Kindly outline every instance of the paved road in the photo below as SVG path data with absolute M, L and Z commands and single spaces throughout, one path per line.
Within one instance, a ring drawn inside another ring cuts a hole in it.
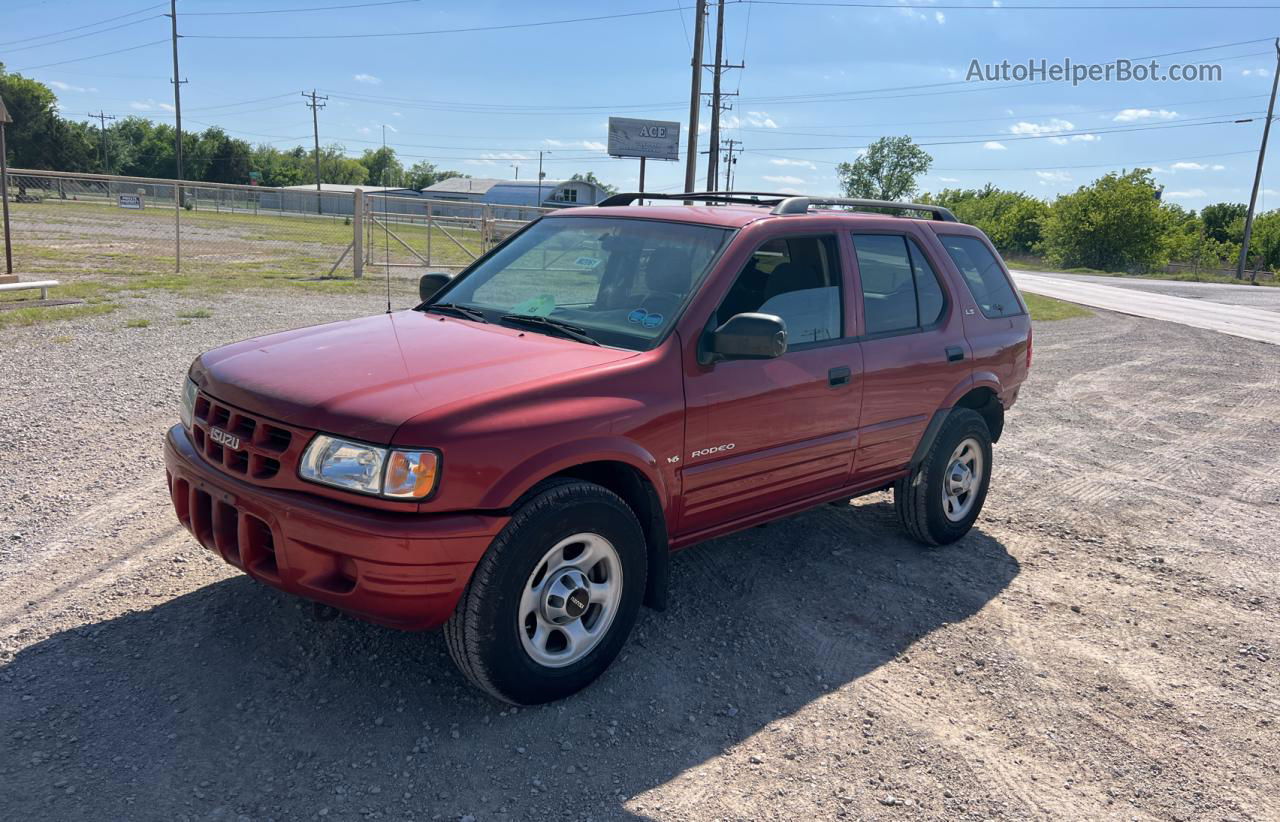
M 1273 287 L 1118 278 L 1013 270 L 1019 288 L 1029 292 L 1103 309 L 1166 321 L 1280 345 L 1280 288 Z

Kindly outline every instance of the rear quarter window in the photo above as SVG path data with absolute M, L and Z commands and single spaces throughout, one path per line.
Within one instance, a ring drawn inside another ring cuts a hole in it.
M 938 234 L 939 239 L 962 275 L 971 293 L 983 314 L 990 319 L 1023 314 L 1023 309 L 1014 289 L 998 260 L 980 239 L 965 235 Z

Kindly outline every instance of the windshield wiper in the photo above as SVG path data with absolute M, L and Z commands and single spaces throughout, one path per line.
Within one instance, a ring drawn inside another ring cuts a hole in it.
M 479 310 L 471 307 L 453 303 L 435 303 L 425 306 L 423 310 L 426 311 L 438 310 L 438 311 L 482 323 L 488 322 L 483 313 Z
M 522 314 L 506 314 L 501 317 L 502 320 L 513 323 L 555 332 L 567 338 L 592 345 L 601 345 L 598 341 L 588 335 L 582 327 L 540 315 Z

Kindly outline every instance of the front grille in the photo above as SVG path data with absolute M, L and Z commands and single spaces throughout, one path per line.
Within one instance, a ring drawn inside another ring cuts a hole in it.
M 279 581 L 275 539 L 270 526 L 262 519 L 239 509 L 234 503 L 201 489 L 178 477 L 171 477 L 171 494 L 179 519 L 196 537 L 203 546 L 218 553 L 228 562 L 255 575 L 274 581 Z
M 294 466 L 311 433 L 238 409 L 200 391 L 194 409 L 194 422 L 191 433 L 193 444 L 206 461 L 232 475 L 263 484 L 273 485 L 284 468 Z

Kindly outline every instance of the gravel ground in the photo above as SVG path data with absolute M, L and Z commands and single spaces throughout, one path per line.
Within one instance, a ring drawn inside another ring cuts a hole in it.
M 6 331 L 0 341 L 0 813 L 0 819 L 114 820 L 475 819 L 1280 819 L 1276 533 L 1280 520 L 1280 349 L 1168 324 L 1108 314 L 1038 326 L 1035 369 L 999 446 L 988 511 L 962 543 L 923 551 L 899 534 L 886 494 L 823 508 L 681 553 L 673 562 L 672 608 L 644 614 L 627 650 L 600 682 L 579 696 L 540 709 L 508 709 L 468 688 L 449 662 L 441 635 L 397 633 L 346 619 L 317 624 L 303 604 L 231 572 L 178 528 L 164 491 L 159 437 L 175 417 L 177 386 L 198 351 L 255 333 L 378 310 L 375 297 L 273 295 L 222 298 L 210 319 L 181 324 L 174 313 L 201 305 L 161 293 L 89 322 Z M 121 328 L 132 316 L 151 318 L 150 328 Z

